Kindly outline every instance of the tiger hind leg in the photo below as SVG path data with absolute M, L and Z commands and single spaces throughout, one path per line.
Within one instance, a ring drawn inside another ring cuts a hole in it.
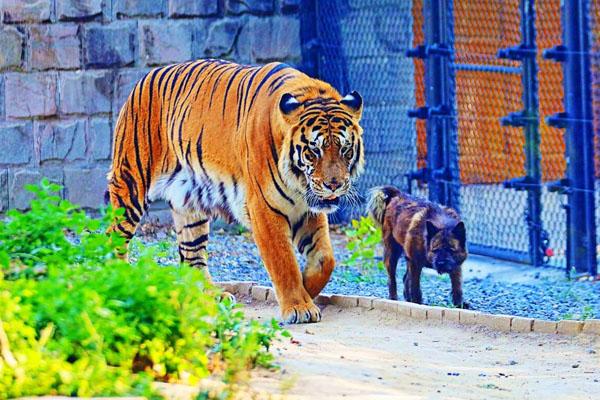
M 197 268 L 203 271 L 209 283 L 213 283 L 208 268 L 208 259 L 207 248 L 209 233 L 209 221 L 208 217 L 205 213 L 197 211 L 189 211 L 172 209 L 173 220 L 178 242 L 180 261 L 194 268 Z M 234 297 L 231 293 L 224 292 L 223 297 L 229 298 L 232 302 L 236 302 Z
M 108 189 L 105 197 L 114 209 L 120 208 L 124 209 L 124 215 L 119 221 L 114 223 L 108 228 L 107 233 L 116 232 L 125 239 L 125 247 L 118 251 L 118 256 L 127 261 L 127 248 L 140 222 L 148 207 L 148 204 L 143 187 L 138 187 L 133 185 L 129 185 L 113 176 L 108 185 Z
M 208 264 L 206 248 L 207 247 L 209 231 L 209 221 L 206 215 L 200 212 L 188 212 L 172 209 L 172 213 L 175 231 L 176 231 L 179 250 L 180 261 L 187 264 L 192 267 L 207 271 L 207 278 L 210 278 L 207 268 Z

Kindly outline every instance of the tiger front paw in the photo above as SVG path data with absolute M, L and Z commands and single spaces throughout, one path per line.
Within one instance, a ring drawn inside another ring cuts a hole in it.
M 294 324 L 315 322 L 319 322 L 321 319 L 321 312 L 319 308 L 310 300 L 305 303 L 286 306 L 281 306 L 282 321 L 287 324 Z

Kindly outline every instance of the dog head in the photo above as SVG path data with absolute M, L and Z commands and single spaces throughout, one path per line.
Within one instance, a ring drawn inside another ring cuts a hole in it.
M 428 263 L 440 274 L 447 273 L 451 273 L 461 266 L 467 256 L 466 247 L 466 232 L 464 223 L 461 221 L 457 223 L 448 223 L 443 226 L 439 226 L 428 220 L 426 223 L 426 255 Z

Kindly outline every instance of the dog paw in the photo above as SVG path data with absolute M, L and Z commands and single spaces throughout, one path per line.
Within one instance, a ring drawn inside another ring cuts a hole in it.
M 311 301 L 306 303 L 294 305 L 286 307 L 282 307 L 282 321 L 287 324 L 294 324 L 315 322 L 319 322 L 321 319 L 321 313 L 319 308 Z
M 460 304 L 454 305 L 458 308 L 463 309 L 471 309 L 471 307 L 468 302 L 463 302 Z

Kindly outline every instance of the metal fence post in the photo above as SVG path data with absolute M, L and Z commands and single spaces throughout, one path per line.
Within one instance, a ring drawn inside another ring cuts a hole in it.
M 540 266 L 544 264 L 545 249 L 548 240 L 542 240 L 543 232 L 541 214 L 542 209 L 541 200 L 541 159 L 540 150 L 538 83 L 537 76 L 535 14 L 534 0 L 521 0 L 519 5 L 521 17 L 521 43 L 516 46 L 498 50 L 498 57 L 522 62 L 523 110 L 511 113 L 501 119 L 501 125 L 506 126 L 522 127 L 525 135 L 525 162 L 526 176 L 515 178 L 504 182 L 504 187 L 517 190 L 526 190 L 528 195 L 526 221 L 528 228 L 530 262 L 535 266 Z
M 456 184 L 458 178 L 457 157 L 457 150 L 455 140 L 455 123 L 453 119 L 455 115 L 454 88 L 455 83 L 451 65 L 453 53 L 452 20 L 452 0 L 424 0 L 424 25 L 425 43 L 407 51 L 406 56 L 415 57 L 425 59 L 426 106 L 408 111 L 408 116 L 427 120 L 427 169 L 409 173 L 407 176 L 421 178 L 428 182 L 429 199 L 458 209 L 458 188 Z
M 564 111 L 546 118 L 548 125 L 566 129 L 566 155 L 567 165 L 566 178 L 551 185 L 555 189 L 560 188 L 568 197 L 567 214 L 567 271 L 574 267 L 577 272 L 587 272 L 592 275 L 597 275 L 596 246 L 596 232 L 594 208 L 594 176 L 592 111 L 590 55 L 590 45 L 588 16 L 589 4 L 587 0 L 564 0 L 562 10 L 563 44 L 544 51 L 544 58 L 563 63 L 564 97 Z

